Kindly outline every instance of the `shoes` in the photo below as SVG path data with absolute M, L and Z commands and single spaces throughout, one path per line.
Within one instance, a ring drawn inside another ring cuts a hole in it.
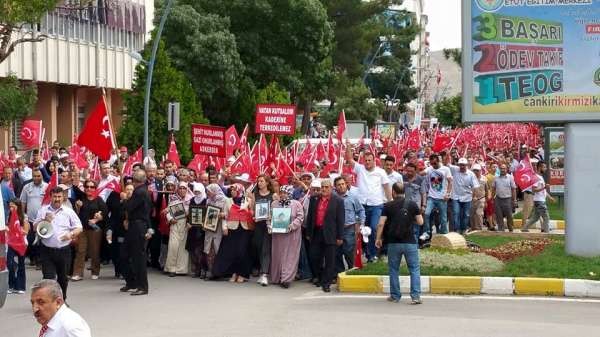
M 168 275 L 169 277 L 173 277 L 177 276 L 176 273 L 169 273 Z
M 419 238 L 420 240 L 425 241 L 429 239 L 430 237 L 428 233 L 423 233 Z
M 93 280 L 98 280 L 99 278 L 99 276 L 97 275 L 92 275 L 91 278 Z
M 280 284 L 282 288 L 287 289 L 289 288 L 290 284 L 289 282 L 283 282 Z
M 14 293 L 21 294 L 25 294 L 25 291 L 23 290 L 18 290 Z
M 238 277 L 237 274 L 233 274 L 229 280 L 229 282 L 236 282 Z
M 80 276 L 76 275 L 71 277 L 71 281 L 78 282 L 76 281 L 81 281 L 83 278 Z
M 13 294 L 17 291 L 11 288 L 9 288 L 7 292 L 9 294 Z
M 418 298 L 416 298 L 412 299 L 411 304 L 415 305 L 422 304 L 422 301 L 420 297 Z
M 258 280 L 257 283 L 264 287 L 268 286 L 268 282 L 266 274 L 261 274 L 261 275 Z
M 388 302 L 399 303 L 400 299 L 396 299 L 390 296 L 391 297 L 387 297 L 387 300 Z
M 529 232 L 529 230 L 527 229 L 521 229 L 521 232 Z
M 329 293 L 330 292 L 331 292 L 330 286 L 323 286 L 322 288 L 323 292 Z
M 132 296 L 147 295 L 149 291 L 141 289 L 137 289 L 137 290 L 131 293 L 130 295 Z
M 243 283 L 247 282 L 247 278 L 246 280 L 245 278 L 241 276 L 237 276 L 236 280 L 234 281 L 237 283 Z M 267 285 L 262 285 L 265 286 Z
M 322 286 L 320 284 L 320 282 L 318 278 L 314 278 L 310 280 L 311 283 L 317 287 L 318 287 Z
M 120 288 L 120 292 L 126 292 L 134 290 L 136 290 L 135 288 L 131 288 L 127 286 L 123 286 L 125 287 Z

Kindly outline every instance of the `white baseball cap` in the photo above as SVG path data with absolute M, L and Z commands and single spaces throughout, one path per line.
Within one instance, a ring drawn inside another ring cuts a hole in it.
M 321 181 L 318 179 L 314 179 L 311 183 L 310 187 L 313 188 L 321 188 Z
M 468 165 L 468 161 L 467 159 L 463 157 L 464 158 L 460 158 L 458 161 L 458 164 L 461 165 Z
M 472 166 L 472 170 L 480 170 L 482 169 L 480 164 L 475 164 Z

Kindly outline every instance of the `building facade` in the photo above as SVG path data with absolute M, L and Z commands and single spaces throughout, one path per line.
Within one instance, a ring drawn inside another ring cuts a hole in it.
M 0 78 L 12 74 L 23 81 L 35 81 L 38 87 L 38 99 L 34 113 L 27 118 L 42 120 L 46 130 L 45 139 L 49 142 L 59 140 L 61 144 L 70 145 L 74 134 L 78 133 L 86 119 L 104 91 L 113 127 L 117 128 L 121 123 L 120 113 L 123 109 L 122 93 L 131 89 L 137 62 L 131 53 L 142 50 L 152 28 L 152 21 L 154 14 L 154 0 L 95 0 L 90 6 L 80 7 L 73 5 L 67 0 L 51 12 L 46 14 L 38 25 L 14 34 L 12 39 L 43 35 L 48 36 L 41 42 L 19 44 L 11 55 L 0 66 Z M 6 151 L 10 145 L 19 145 L 20 122 L 16 122 L 9 130 L 0 129 L 0 150 Z

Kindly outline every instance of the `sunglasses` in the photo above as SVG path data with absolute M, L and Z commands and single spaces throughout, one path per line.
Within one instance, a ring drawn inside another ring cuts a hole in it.
M 87 189 L 94 189 L 97 187 L 94 185 L 88 185 L 84 187 Z

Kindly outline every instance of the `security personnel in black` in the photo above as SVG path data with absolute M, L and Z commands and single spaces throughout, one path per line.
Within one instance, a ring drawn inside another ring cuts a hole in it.
M 152 206 L 151 200 L 146 183 L 146 174 L 144 170 L 138 168 L 133 175 L 133 183 L 135 187 L 131 197 L 124 203 L 124 207 L 126 214 L 126 229 L 125 242 L 131 263 L 130 273 L 128 273 L 125 287 L 121 288 L 122 293 L 133 289 L 137 289 L 130 295 L 144 295 L 148 294 L 148 290 L 146 246 L 145 244 L 146 240 L 150 239 L 153 233 L 151 228 L 150 217 Z

